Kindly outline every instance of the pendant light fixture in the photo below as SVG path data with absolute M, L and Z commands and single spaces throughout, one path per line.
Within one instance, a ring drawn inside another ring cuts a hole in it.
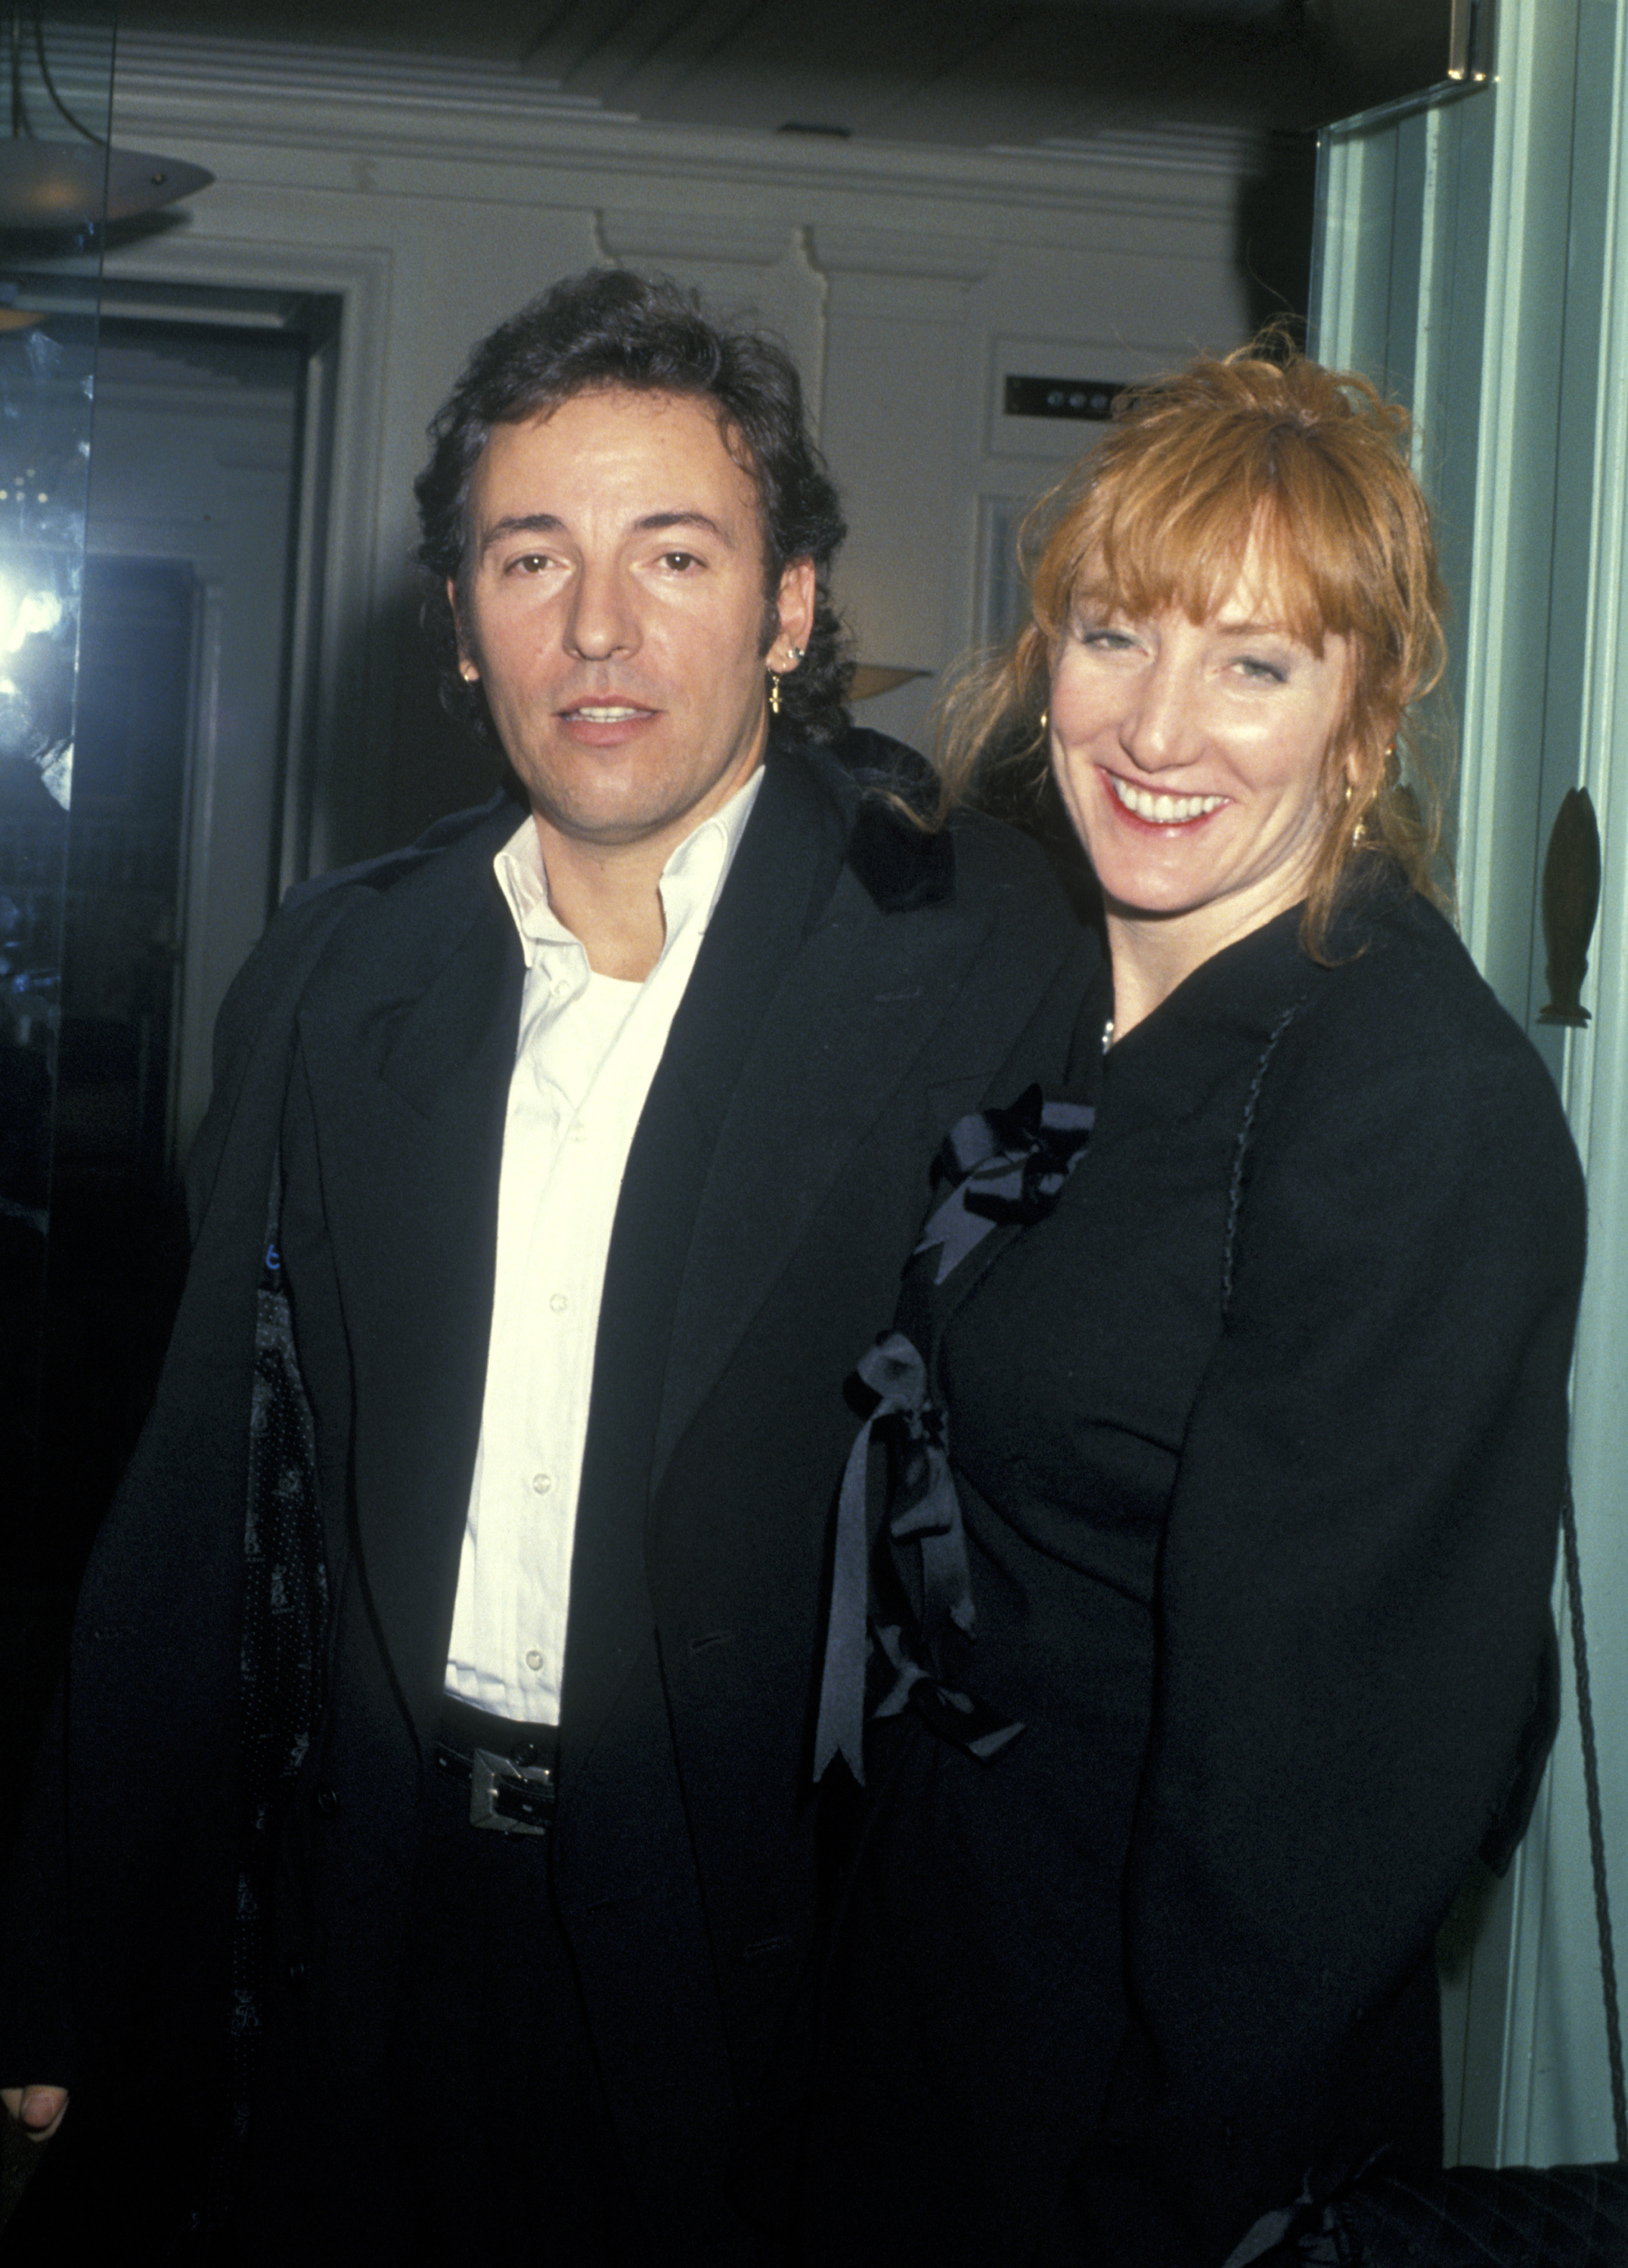
M 164 157 L 116 148 L 81 122 L 59 91 L 48 58 L 41 0 L 13 0 L 7 11 L 11 137 L 0 142 L 0 230 L 42 234 L 71 233 L 99 223 L 124 221 L 149 213 L 210 185 L 215 177 L 201 166 Z M 48 107 L 47 120 L 71 129 L 77 140 L 42 138 L 38 130 L 38 94 L 32 110 L 26 79 L 30 48 Z

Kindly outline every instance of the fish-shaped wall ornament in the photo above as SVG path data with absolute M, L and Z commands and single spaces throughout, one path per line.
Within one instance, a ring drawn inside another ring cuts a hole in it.
M 1537 1016 L 1540 1023 L 1586 1027 L 1590 1012 L 1580 1005 L 1580 988 L 1587 969 L 1587 953 L 1598 909 L 1602 873 L 1601 846 L 1596 818 L 1587 788 L 1572 787 L 1563 798 L 1551 835 L 1543 873 L 1541 906 L 1549 999 Z

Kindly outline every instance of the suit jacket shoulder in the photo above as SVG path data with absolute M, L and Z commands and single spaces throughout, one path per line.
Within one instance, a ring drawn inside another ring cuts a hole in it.
M 1262 1088 L 1260 1139 L 1299 1147 L 1343 1122 L 1384 1130 L 1396 1173 L 1428 1163 L 1433 1174 L 1474 1174 L 1490 1212 L 1507 1207 L 1506 1234 L 1542 1215 L 1558 1241 L 1551 1256 L 1580 1253 L 1583 1184 L 1555 1086 L 1526 1035 L 1499 1004 L 1448 921 L 1423 898 L 1386 880 L 1368 888 L 1336 925 L 1332 966 L 1306 968 L 1302 1012 L 1285 1034 L 1278 1063 Z
M 290 978 L 309 975 L 329 936 L 358 909 L 413 879 L 422 887 L 464 888 L 524 818 L 523 806 L 503 790 L 486 802 L 440 821 L 413 845 L 311 879 L 289 889 L 264 935 L 229 988 L 216 1032 L 216 1079 L 229 1077 L 235 1054 L 252 1039 L 288 990 Z

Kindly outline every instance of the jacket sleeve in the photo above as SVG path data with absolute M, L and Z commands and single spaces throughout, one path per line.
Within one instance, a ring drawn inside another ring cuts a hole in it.
M 1466 1031 L 1431 998 L 1385 1015 L 1314 1017 L 1270 1077 L 1247 1167 L 1225 1329 L 1193 1411 L 1179 1466 L 1160 1569 L 1155 1720 L 1128 1869 L 1127 1942 L 1135 2026 L 1109 2110 L 1120 2146 L 1101 2200 L 1105 2217 L 1141 2232 L 1129 2257 L 1219 2264 L 1258 2214 L 1346 2171 L 1340 2157 L 1404 2134 L 1419 2105 L 1387 2102 L 1386 2036 L 1410 1991 L 1434 2004 L 1433 1939 L 1480 1846 L 1506 1808 L 1551 1644 L 1549 1602 L 1565 1465 L 1566 1381 L 1584 1248 L 1581 1176 L 1551 1083 L 1524 1039 L 1483 998 Z
M 0 1942 L 0 2067 L 6 2083 L 79 2083 L 117 2060 L 151 2073 L 155 2038 L 188 2034 L 178 2012 L 156 2008 L 144 1980 L 164 1974 L 213 1977 L 214 1918 L 230 1915 L 235 1890 L 238 1653 L 256 1287 L 296 1003 L 348 900 L 335 890 L 315 896 L 275 925 L 235 980 L 217 1027 L 215 1093 L 187 1169 L 194 1256 L 151 1417 L 95 1543 L 79 1593 L 66 1674 L 55 1698 L 12 1856 Z

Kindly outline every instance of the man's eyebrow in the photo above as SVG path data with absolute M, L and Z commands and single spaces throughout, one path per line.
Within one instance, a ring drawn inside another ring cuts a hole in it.
M 506 516 L 496 521 L 482 532 L 480 548 L 483 554 L 496 543 L 512 535 L 524 534 L 549 534 L 558 532 L 564 525 L 556 515 L 540 512 L 531 514 Z
M 633 525 L 640 533 L 659 533 L 673 529 L 696 528 L 710 533 L 732 550 L 740 547 L 730 529 L 698 510 L 671 510 L 644 515 Z M 564 525 L 556 514 L 539 512 L 507 515 L 491 524 L 482 534 L 480 548 L 483 554 L 499 542 L 517 534 L 550 534 L 559 533 Z
M 728 528 L 698 510 L 681 510 L 652 513 L 641 518 L 635 525 L 642 532 L 659 533 L 671 528 L 698 528 L 711 533 L 731 549 L 738 549 L 736 539 Z

